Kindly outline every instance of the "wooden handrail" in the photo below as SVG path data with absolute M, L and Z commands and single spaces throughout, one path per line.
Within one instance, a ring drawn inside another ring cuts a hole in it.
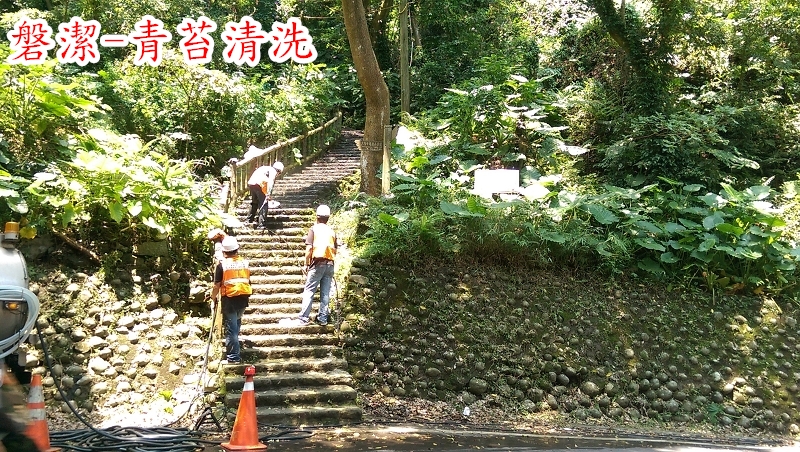
M 334 117 L 321 126 L 304 134 L 273 145 L 263 150 L 259 153 L 242 160 L 234 159 L 229 160 L 228 164 L 230 171 L 228 190 L 224 207 L 224 212 L 231 213 L 236 207 L 239 199 L 249 193 L 247 181 L 254 170 L 262 165 L 270 165 L 277 161 L 281 161 L 284 165 L 284 174 L 299 166 L 295 156 L 294 148 L 299 149 L 301 156 L 301 161 L 312 159 L 333 145 L 341 135 L 342 115 L 339 111 Z

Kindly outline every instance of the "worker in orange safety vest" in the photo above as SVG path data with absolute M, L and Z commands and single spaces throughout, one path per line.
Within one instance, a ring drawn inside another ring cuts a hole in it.
M 221 294 L 223 321 L 225 330 L 226 364 L 241 364 L 239 336 L 243 314 L 249 303 L 249 298 L 252 293 L 249 264 L 247 260 L 238 255 L 239 244 L 235 237 L 227 236 L 222 241 L 222 248 L 224 259 L 216 266 L 214 278 L 214 286 L 211 293 L 212 303 Z
M 310 323 L 310 316 L 313 298 L 318 287 L 320 290 L 320 303 L 316 323 L 323 326 L 328 324 L 329 311 L 330 291 L 334 275 L 334 264 L 338 243 L 336 232 L 327 223 L 331 213 L 328 205 L 319 205 L 316 211 L 316 224 L 311 227 L 306 238 L 306 247 L 305 268 L 307 276 L 302 299 L 301 309 L 296 321 L 301 325 L 306 325 Z

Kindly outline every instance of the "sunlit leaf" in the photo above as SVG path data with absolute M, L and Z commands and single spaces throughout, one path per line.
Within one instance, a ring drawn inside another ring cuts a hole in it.
M 703 227 L 707 230 L 713 229 L 720 224 L 725 223 L 724 218 L 722 212 L 714 212 L 713 214 L 708 216 L 703 219 Z
M 400 224 L 400 220 L 397 218 L 384 212 L 380 212 L 378 216 L 378 219 L 383 222 L 390 225 L 396 226 Z
M 141 213 L 143 208 L 142 203 L 141 201 L 136 201 L 135 203 L 131 204 L 130 203 L 127 207 L 129 213 L 132 217 L 136 217 Z
M 36 237 L 37 233 L 37 232 L 36 228 L 30 226 L 26 226 L 21 228 L 19 232 L 20 236 L 21 237 L 27 239 L 32 239 Z
M 123 207 L 121 203 L 117 201 L 112 201 L 108 207 L 110 216 L 114 221 L 118 223 L 122 221 L 123 215 Z

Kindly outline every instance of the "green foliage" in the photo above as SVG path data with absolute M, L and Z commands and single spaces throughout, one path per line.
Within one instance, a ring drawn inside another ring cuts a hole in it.
M 76 94 L 80 89 L 82 79 L 65 80 L 54 60 L 50 60 L 44 64 L 25 66 L 6 63 L 6 58 L 11 54 L 7 44 L 0 44 L 0 105 L 4 105 L 0 112 L 0 151 L 6 152 L 4 164 L 13 170 L 29 171 L 35 165 L 44 163 L 54 158 L 69 158 L 71 154 L 66 140 L 73 134 L 81 134 L 85 124 L 94 122 L 94 118 L 104 108 L 95 97 Z
M 28 207 L 23 195 L 23 189 L 27 186 L 30 181 L 23 177 L 12 175 L 2 167 L 10 161 L 0 151 L 0 203 L 0 221 L 4 222 L 14 219 L 14 215 L 25 215 L 28 211 Z
M 414 124 L 420 131 L 448 144 L 433 149 L 433 155 L 405 155 L 410 161 L 403 170 L 408 171 L 419 168 L 424 174 L 434 177 L 449 177 L 457 185 L 462 184 L 465 176 L 483 165 L 495 167 L 530 168 L 539 174 L 566 171 L 574 160 L 572 156 L 583 154 L 587 149 L 565 144 L 560 135 L 567 128 L 561 124 L 561 115 L 554 96 L 543 90 L 541 82 L 513 74 L 498 60 L 488 58 L 481 63 L 485 68 L 480 77 L 465 82 L 456 89 L 448 89 L 441 99 L 438 107 L 425 113 Z M 425 153 L 424 148 L 411 152 Z
M 27 189 L 31 196 L 32 209 L 28 219 L 34 225 L 61 231 L 75 237 L 88 247 L 105 251 L 137 245 L 148 240 L 167 238 L 176 257 L 182 258 L 182 251 L 196 250 L 202 242 L 200 231 L 220 222 L 215 213 L 212 195 L 213 183 L 198 180 L 193 172 L 198 162 L 171 159 L 158 150 L 159 144 L 154 141 L 143 146 L 136 137 L 121 137 L 107 131 L 96 129 L 89 131 L 89 136 L 76 143 L 76 158 L 65 164 L 52 163 L 45 171 L 37 173 L 33 182 Z
M 417 92 L 412 98 L 412 110 L 419 111 L 434 105 L 441 93 L 441 87 L 456 86 L 462 81 L 473 77 L 482 69 L 477 63 L 486 57 L 504 61 L 503 65 L 514 68 L 528 78 L 535 78 L 538 68 L 539 50 L 530 22 L 525 19 L 529 5 L 525 2 L 510 0 L 487 2 L 473 2 L 460 0 L 432 1 L 426 0 L 412 6 L 417 7 L 418 27 L 423 46 L 414 57 L 416 62 L 412 67 L 411 82 Z
M 742 156 L 721 136 L 735 109 L 720 107 L 716 110 L 703 114 L 685 110 L 668 115 L 638 116 L 631 121 L 630 130 L 624 139 L 612 144 L 603 151 L 604 157 L 600 165 L 611 180 L 617 182 L 641 180 L 653 183 L 658 175 L 665 175 L 686 182 L 714 185 L 725 178 L 726 170 L 747 168 L 759 169 L 758 163 Z
M 134 66 L 130 58 L 100 73 L 106 85 L 102 94 L 112 107 L 115 121 L 126 132 L 153 138 L 167 133 L 180 142 L 171 157 L 193 159 L 214 159 L 219 166 L 230 157 L 241 155 L 241 149 L 251 142 L 267 145 L 305 132 L 325 120 L 337 106 L 336 86 L 322 66 L 312 65 L 283 65 L 281 72 L 263 77 L 258 83 L 199 66 L 188 66 L 178 54 L 169 51 L 159 67 Z

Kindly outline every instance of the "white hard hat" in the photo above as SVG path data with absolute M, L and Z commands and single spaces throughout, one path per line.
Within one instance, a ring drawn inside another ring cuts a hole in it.
M 331 212 L 329 206 L 325 205 L 319 205 L 316 211 L 316 216 L 323 217 L 329 217 Z
M 271 165 L 276 170 L 280 172 L 281 172 L 284 170 L 284 166 L 281 162 L 277 161 Z
M 226 235 L 224 231 L 219 228 L 214 228 L 209 231 L 207 235 L 207 239 L 210 240 L 215 240 L 219 238 L 224 238 Z
M 223 239 L 221 243 L 222 246 L 222 250 L 226 252 L 230 252 L 238 250 L 239 246 L 238 242 L 234 236 L 228 236 Z

